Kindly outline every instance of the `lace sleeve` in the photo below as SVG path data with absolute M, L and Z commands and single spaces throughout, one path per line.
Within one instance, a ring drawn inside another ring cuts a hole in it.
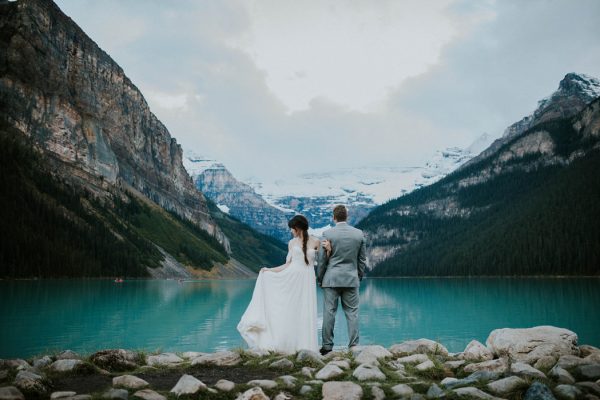
M 291 261 L 292 257 L 291 252 L 291 250 L 289 250 L 286 257 L 286 263 L 292 262 Z

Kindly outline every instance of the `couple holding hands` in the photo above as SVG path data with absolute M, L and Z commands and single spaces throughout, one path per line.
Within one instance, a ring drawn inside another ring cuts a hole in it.
M 359 286 L 367 268 L 366 249 L 366 240 L 362 231 L 347 224 L 347 208 L 339 204 L 333 211 L 334 227 L 324 231 L 322 241 L 308 234 L 309 223 L 303 215 L 296 215 L 288 223 L 293 236 L 288 245 L 288 252 L 285 264 L 272 268 L 262 268 L 256 281 L 251 300 L 237 327 L 238 330 L 250 348 L 287 353 L 294 353 L 302 349 L 316 351 L 324 355 L 333 350 L 333 333 L 336 314 L 340 300 L 347 320 L 349 347 L 358 346 L 359 338 L 358 318 L 359 300 Z M 318 345 L 317 308 L 316 282 L 323 289 L 322 344 L 320 350 Z

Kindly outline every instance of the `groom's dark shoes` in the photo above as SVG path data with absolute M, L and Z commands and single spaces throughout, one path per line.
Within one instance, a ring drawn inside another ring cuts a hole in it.
M 330 349 L 320 348 L 319 353 L 320 351 L 320 354 L 324 356 L 325 355 L 331 352 L 332 350 Z

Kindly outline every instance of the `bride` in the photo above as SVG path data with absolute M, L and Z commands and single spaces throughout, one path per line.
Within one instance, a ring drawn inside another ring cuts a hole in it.
M 251 300 L 237 327 L 238 330 L 250 348 L 290 353 L 303 349 L 318 351 L 316 278 L 313 265 L 321 242 L 308 234 L 308 221 L 303 215 L 296 215 L 287 223 L 294 237 L 289 242 L 286 263 L 274 268 L 262 268 L 257 279 Z

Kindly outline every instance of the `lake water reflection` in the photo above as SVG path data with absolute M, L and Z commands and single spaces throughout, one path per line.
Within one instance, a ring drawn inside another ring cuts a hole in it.
M 194 281 L 180 283 L 172 280 L 135 280 L 117 284 L 109 280 L 47 280 L 43 281 L 0 281 L 0 358 L 20 357 L 66 349 L 87 353 L 106 348 L 122 348 L 170 351 L 212 351 L 246 346 L 235 328 L 252 294 L 254 280 Z M 461 351 L 472 338 L 484 342 L 491 330 L 502 327 L 529 327 L 539 325 L 554 325 L 572 330 L 579 335 L 579 343 L 600 346 L 600 278 L 433 278 L 427 279 L 407 278 L 403 279 L 366 279 L 361 286 L 360 322 L 361 344 L 377 343 L 386 346 L 405 340 L 424 337 L 439 341 L 453 352 Z M 347 345 L 344 317 L 340 306 L 335 331 L 336 346 Z M 322 296 L 318 289 L 319 325 L 322 313 Z

